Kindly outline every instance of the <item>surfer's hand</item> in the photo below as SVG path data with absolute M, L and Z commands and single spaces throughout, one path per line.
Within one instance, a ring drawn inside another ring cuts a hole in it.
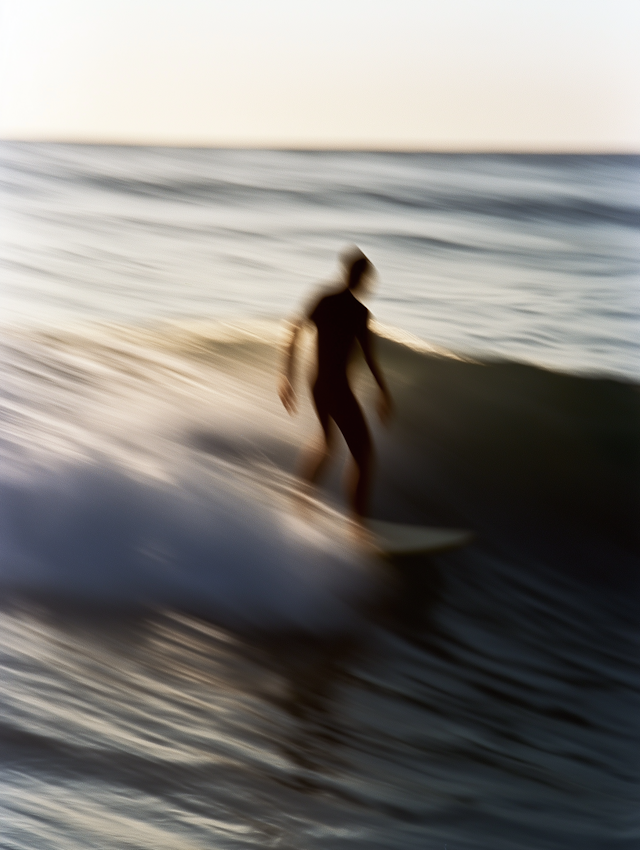
M 288 413 L 292 416 L 296 411 L 297 407 L 296 402 L 296 393 L 291 383 L 287 377 L 283 377 L 280 383 L 279 392 L 279 397 Z
M 380 419 L 383 424 L 387 424 L 392 413 L 393 407 L 392 401 L 390 396 L 388 393 L 381 390 L 378 398 L 377 407 L 377 411 Z

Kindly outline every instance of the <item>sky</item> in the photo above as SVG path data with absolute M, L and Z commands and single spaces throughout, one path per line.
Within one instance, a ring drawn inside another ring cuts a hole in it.
M 323 0 L 0 0 L 0 138 L 173 145 L 431 150 L 596 151 L 640 152 L 640 0 Z

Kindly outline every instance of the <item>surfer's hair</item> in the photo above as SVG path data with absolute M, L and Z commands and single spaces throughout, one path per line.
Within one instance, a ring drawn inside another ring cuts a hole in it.
M 347 286 L 350 290 L 357 288 L 362 278 L 366 274 L 372 269 L 372 265 L 368 258 L 355 246 L 343 254 L 342 260 L 345 268 Z

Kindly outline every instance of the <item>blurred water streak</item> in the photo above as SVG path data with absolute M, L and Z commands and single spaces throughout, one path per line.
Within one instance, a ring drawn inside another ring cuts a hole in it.
M 640 160 L 636 157 L 450 155 L 212 150 L 2 143 L 0 147 L 2 322 L 65 322 L 90 318 L 132 323 L 158 318 L 195 317 L 281 316 L 296 308 L 312 283 L 333 273 L 336 254 L 348 241 L 358 243 L 372 258 L 382 277 L 374 310 L 379 319 L 429 341 L 467 354 L 495 354 L 572 371 L 605 372 L 637 378 L 640 374 Z

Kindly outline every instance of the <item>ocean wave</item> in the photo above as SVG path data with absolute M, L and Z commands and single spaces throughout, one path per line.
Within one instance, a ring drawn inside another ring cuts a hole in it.
M 317 428 L 309 402 L 304 401 L 300 423 L 287 417 L 276 396 L 282 327 L 268 322 L 217 325 L 175 322 L 151 328 L 99 327 L 78 331 L 17 336 L 5 359 L 5 396 L 2 408 L 2 444 L 6 470 L 13 470 L 2 482 L 3 583 L 114 600 L 204 605 L 211 614 L 243 609 L 249 621 L 278 611 L 281 618 L 309 622 L 315 605 L 322 621 L 333 597 L 359 571 L 357 554 L 341 524 L 343 449 L 321 493 L 323 502 L 334 505 L 315 532 L 313 522 L 300 523 L 281 489 L 292 490 L 300 447 Z M 567 375 L 520 363 L 463 359 L 388 330 L 377 342 L 395 404 L 395 417 L 387 430 L 370 417 L 378 456 L 372 511 L 381 519 L 474 529 L 480 550 L 506 553 L 522 569 L 555 569 L 592 583 L 634 588 L 640 575 L 638 524 L 640 465 L 640 397 L 637 385 L 612 379 Z M 371 410 L 372 385 L 362 373 L 356 382 L 366 410 Z

